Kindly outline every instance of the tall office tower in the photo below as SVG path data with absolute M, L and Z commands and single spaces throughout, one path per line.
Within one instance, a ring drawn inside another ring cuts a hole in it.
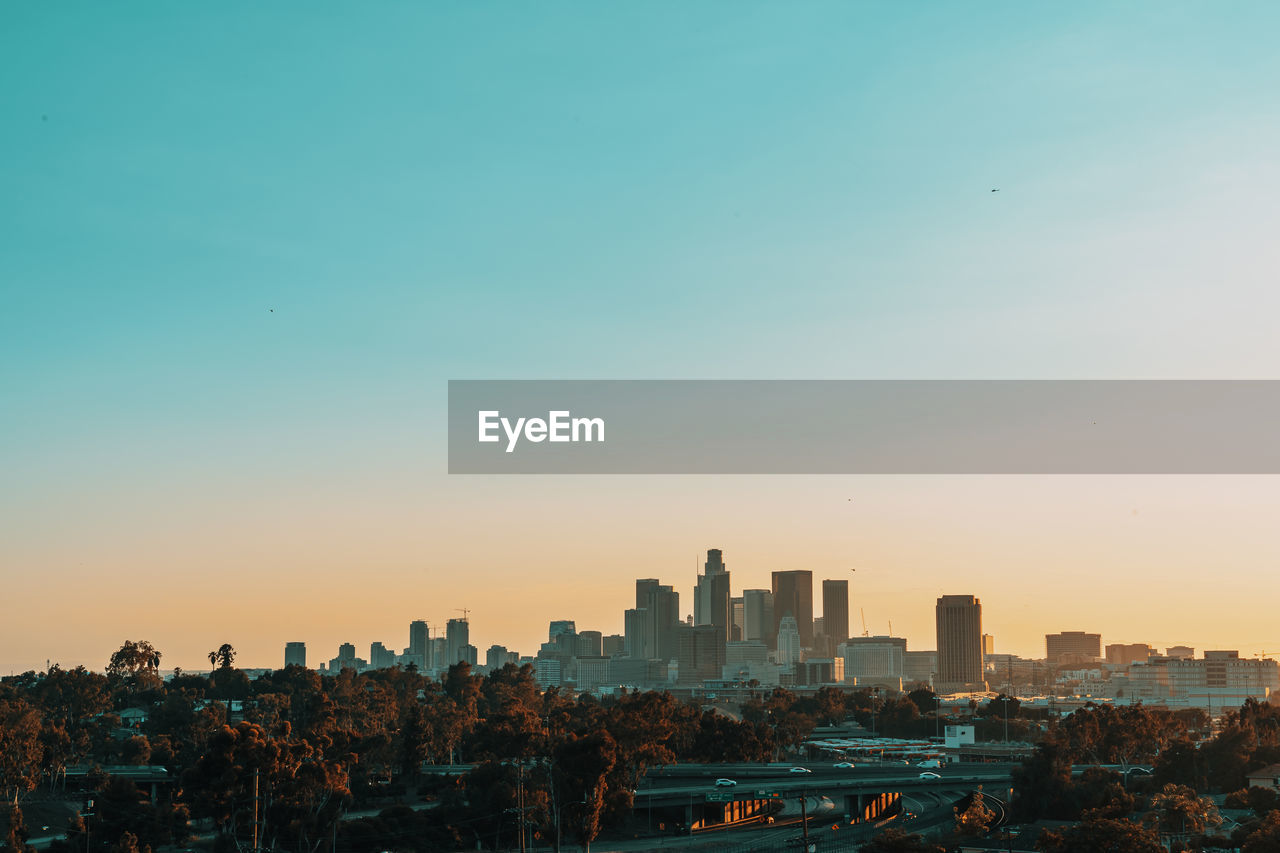
M 554 642 L 558 636 L 565 634 L 577 634 L 575 620 L 554 620 L 550 622 L 549 631 L 549 641 Z
M 446 627 L 446 649 L 447 659 L 443 665 L 447 667 L 464 660 L 463 653 L 463 647 L 469 645 L 469 624 L 466 618 L 454 618 L 448 620 Z
M 994 636 L 990 634 L 982 634 L 982 647 L 984 656 L 993 655 L 995 652 Z
M 1055 634 L 1046 634 L 1046 658 L 1049 663 L 1070 662 L 1077 663 L 1094 661 L 1102 657 L 1101 634 L 1074 631 L 1068 631 Z
M 426 659 L 428 651 L 429 632 L 428 623 L 424 620 L 413 620 L 409 627 L 409 645 L 407 650 L 409 654 L 421 655 Z
M 395 653 L 389 649 L 387 649 L 383 643 L 374 641 L 371 645 L 370 662 L 370 666 L 376 669 L 389 668 L 395 665 Z
M 779 631 L 782 619 L 788 616 L 793 617 L 797 625 L 802 647 L 811 648 L 813 641 L 813 605 L 812 572 L 807 570 L 772 572 L 774 623 L 775 634 Z
M 777 662 L 779 666 L 791 667 L 801 660 L 802 642 L 797 621 L 792 615 L 785 615 L 780 621 L 778 636 Z
M 737 597 L 731 597 L 730 601 L 731 617 L 731 628 L 729 636 L 729 641 L 734 642 L 741 641 L 745 638 L 744 627 L 744 601 L 742 596 Z
M 583 631 L 577 635 L 577 643 L 576 656 L 581 657 L 599 657 L 603 656 L 602 650 L 603 636 L 601 632 L 597 631 Z
M 743 591 L 743 641 L 762 641 L 770 650 L 776 646 L 773 609 L 773 595 L 770 590 L 760 589 L 749 589 Z
M 626 653 L 626 643 L 624 635 L 611 634 L 603 636 L 602 641 L 602 654 L 607 657 L 613 657 L 620 656 Z
M 428 647 L 430 650 L 430 654 L 427 658 L 427 665 L 429 669 L 438 671 L 446 668 L 449 664 L 448 643 L 446 638 L 437 636 L 428 640 Z
M 675 657 L 677 645 L 676 634 L 679 623 L 679 594 L 669 585 L 663 585 L 656 579 L 638 579 L 636 583 L 637 601 L 636 609 L 646 611 L 645 642 L 643 658 L 670 661 Z M 633 649 L 632 656 L 637 657 Z
M 507 661 L 509 652 L 504 646 L 494 644 L 486 651 L 486 667 L 491 672 L 502 668 Z
M 628 657 L 636 659 L 649 659 L 648 649 L 651 643 L 648 632 L 649 621 L 647 608 L 637 608 L 624 611 L 624 651 Z
M 306 647 L 305 642 L 287 642 L 285 649 L 285 667 L 294 665 L 306 667 Z
M 982 647 L 981 603 L 976 597 L 969 595 L 944 595 L 936 601 L 936 632 L 938 660 L 937 689 L 941 692 L 959 692 L 985 689 Z
M 722 552 L 717 549 L 710 549 L 707 553 L 707 560 L 704 566 L 704 573 L 698 577 L 695 589 L 694 625 L 714 625 L 723 628 L 727 636 L 731 624 L 730 593 L 730 576 L 722 558 Z
M 726 656 L 725 649 L 724 630 L 721 626 L 709 625 L 685 626 L 679 631 L 677 659 L 678 663 L 678 682 L 682 684 L 701 684 L 704 680 L 721 678 Z
M 822 580 L 823 615 L 823 632 L 835 647 L 850 638 L 849 629 L 849 582 L 845 580 Z
M 356 660 L 356 650 L 354 644 L 350 643 L 343 643 L 339 645 L 338 658 L 345 661 L 348 660 Z

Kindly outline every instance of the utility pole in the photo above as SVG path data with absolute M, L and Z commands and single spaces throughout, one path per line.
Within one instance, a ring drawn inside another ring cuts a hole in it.
M 802 814 L 802 849 L 806 853 L 810 850 L 807 819 L 807 790 L 802 790 L 801 804 Z
M 520 757 L 518 765 L 518 808 L 519 826 L 518 830 L 519 838 L 519 847 L 520 853 L 525 853 L 526 847 L 525 834 L 526 818 L 524 808 L 524 797 L 523 770 L 524 760 Z
M 259 777 L 260 773 L 259 769 L 255 768 L 253 779 L 253 848 L 256 853 L 260 850 L 259 822 L 258 818 L 259 812 Z

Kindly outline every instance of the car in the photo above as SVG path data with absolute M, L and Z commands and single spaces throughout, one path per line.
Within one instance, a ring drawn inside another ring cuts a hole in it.
M 727 778 L 718 778 L 715 782 L 715 786 L 720 787 L 729 787 L 736 786 L 737 782 L 735 780 Z
M 839 769 L 852 769 L 856 766 L 852 763 L 848 762 L 840 762 L 833 765 L 834 768 Z
M 808 769 L 803 767 L 791 767 L 788 772 L 792 774 L 806 774 L 812 772 Z
M 936 780 L 942 778 L 940 774 L 932 772 L 927 771 L 919 774 L 919 779 L 924 780 Z

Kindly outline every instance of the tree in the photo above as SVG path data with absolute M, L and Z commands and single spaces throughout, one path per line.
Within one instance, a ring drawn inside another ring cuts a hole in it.
M 955 819 L 955 835 L 963 837 L 978 837 L 984 835 L 989 829 L 996 816 L 994 812 L 985 805 L 982 792 L 978 791 L 971 796 L 969 805 L 962 811 L 958 808 L 953 808 Z
M 1280 812 L 1273 811 L 1267 815 L 1258 828 L 1246 837 L 1241 848 L 1241 853 L 1280 853 Z
M 1199 797 L 1193 789 L 1175 784 L 1168 784 L 1152 798 L 1150 818 L 1160 832 L 1165 835 L 1183 835 L 1203 833 L 1207 827 L 1221 825 L 1221 819 L 1212 800 Z
M 108 676 L 134 675 L 142 671 L 149 671 L 154 672 L 158 670 L 161 657 L 161 653 L 157 650 L 147 641 L 127 641 L 115 652 L 111 655 L 106 670 Z
M 227 643 L 222 643 L 217 650 L 209 651 L 208 656 L 211 666 L 220 669 L 230 669 L 237 654 L 231 644 Z
M 26 844 L 29 834 L 26 828 L 22 812 L 16 804 L 0 804 L 0 853 L 20 853 L 29 849 Z
M 1057 830 L 1044 830 L 1036 843 L 1037 849 L 1046 853 L 1164 853 L 1165 849 L 1155 832 L 1124 819 L 1099 819 Z
M 106 670 L 109 680 L 114 683 L 124 685 L 126 692 L 159 688 L 162 682 L 159 676 L 159 665 L 162 654 L 147 641 L 142 641 L 127 641 L 110 657 Z
M 0 700 L 0 788 L 6 801 L 16 808 L 22 795 L 36 786 L 40 777 L 43 753 L 41 742 L 41 717 L 37 710 L 24 700 L 20 698 Z
M 890 828 L 860 847 L 861 853 L 944 853 L 944 848 L 928 841 L 920 835 L 907 833 L 897 828 Z

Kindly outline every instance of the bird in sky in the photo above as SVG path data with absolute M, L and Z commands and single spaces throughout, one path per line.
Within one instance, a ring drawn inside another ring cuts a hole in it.
M 998 188 L 995 188 L 991 189 L 991 192 L 998 192 L 1001 190 Z

